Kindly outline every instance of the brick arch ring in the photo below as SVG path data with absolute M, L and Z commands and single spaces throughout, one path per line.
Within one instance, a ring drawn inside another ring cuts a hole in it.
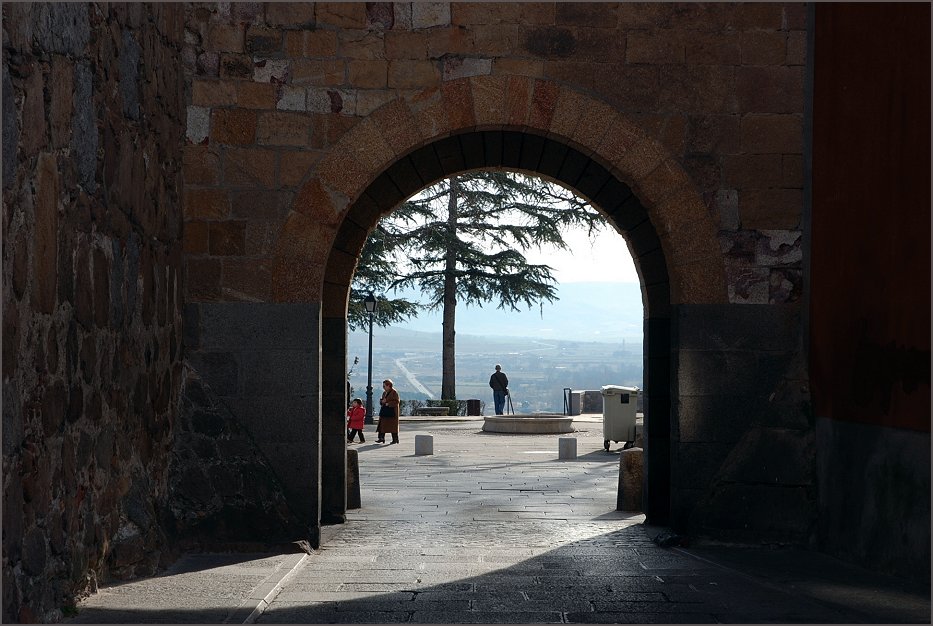
M 726 282 L 716 227 L 690 177 L 664 147 L 624 115 L 605 102 L 555 82 L 519 76 L 484 76 L 458 79 L 385 104 L 350 129 L 307 176 L 294 201 L 273 251 L 274 264 L 273 299 L 279 302 L 322 301 L 324 317 L 345 317 L 350 283 L 361 248 L 378 219 L 418 189 L 458 172 L 493 167 L 521 170 L 563 183 L 593 202 L 625 236 L 636 262 L 644 292 L 652 286 L 669 291 L 660 300 L 670 303 L 726 303 Z M 401 189 L 413 176 L 419 187 Z M 654 277 L 645 275 L 660 264 L 663 270 Z

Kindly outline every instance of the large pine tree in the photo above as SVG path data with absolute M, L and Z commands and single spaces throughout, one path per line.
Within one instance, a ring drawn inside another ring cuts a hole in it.
M 354 280 L 350 314 L 350 327 L 360 327 L 366 316 L 360 301 L 369 291 L 382 292 L 408 288 L 419 289 L 427 300 L 422 306 L 442 310 L 443 321 L 441 398 L 456 399 L 455 338 L 456 306 L 460 303 L 473 306 L 495 301 L 497 308 L 514 310 L 558 299 L 551 266 L 530 264 L 523 253 L 533 248 L 567 248 L 563 235 L 570 228 L 586 228 L 591 235 L 604 221 L 603 217 L 572 192 L 541 179 L 504 171 L 481 171 L 451 177 L 420 192 L 380 222 L 365 245 Z M 417 315 L 419 304 L 403 299 L 381 299 L 376 321 L 384 326 Z

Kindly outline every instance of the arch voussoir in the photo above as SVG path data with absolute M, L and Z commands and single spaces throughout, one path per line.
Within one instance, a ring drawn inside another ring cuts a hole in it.
M 561 143 L 607 168 L 611 175 L 629 186 L 648 212 L 648 216 L 660 234 L 690 232 L 694 238 L 668 237 L 662 248 L 669 261 L 671 289 L 701 302 L 723 302 L 726 287 L 716 228 L 688 174 L 664 146 L 630 118 L 607 103 L 552 81 L 521 76 L 475 76 L 455 80 L 388 102 L 344 135 L 308 175 L 309 184 L 316 179 L 318 185 L 299 195 L 300 201 L 313 205 L 294 209 L 328 223 L 333 219 L 344 220 L 377 176 L 391 168 L 399 159 L 432 142 L 463 133 L 494 130 L 513 130 L 532 133 Z M 295 242 L 283 236 L 278 244 L 278 257 L 293 257 Z M 363 228 L 373 225 L 381 212 L 349 216 Z M 332 239 L 315 243 L 328 251 L 334 247 L 335 230 L 323 229 Z M 325 276 L 348 271 L 343 263 L 326 269 Z M 317 229 L 321 226 L 298 221 L 287 228 L 304 227 Z M 694 260 L 702 258 L 707 264 L 701 271 Z M 335 282 L 343 284 L 345 277 L 334 276 Z M 342 252 L 354 253 L 342 245 Z

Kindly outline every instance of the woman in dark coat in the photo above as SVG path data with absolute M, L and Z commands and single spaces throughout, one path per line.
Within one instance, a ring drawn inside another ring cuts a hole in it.
M 389 432 L 392 436 L 391 444 L 399 443 L 398 435 L 399 429 L 399 412 L 400 398 L 398 392 L 394 390 L 393 383 L 390 379 L 383 380 L 383 393 L 380 399 L 380 412 L 379 422 L 377 430 L 378 434 L 377 443 L 385 443 L 385 434 Z

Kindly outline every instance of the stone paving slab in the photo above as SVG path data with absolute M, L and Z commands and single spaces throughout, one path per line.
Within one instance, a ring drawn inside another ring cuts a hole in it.
M 720 546 L 661 549 L 650 540 L 659 530 L 645 526 L 643 515 L 615 511 L 620 447 L 605 452 L 600 423 L 584 421 L 578 433 L 578 459 L 558 460 L 557 435 L 507 435 L 483 433 L 478 420 L 435 421 L 402 422 L 400 446 L 358 445 L 362 508 L 348 512 L 346 525 L 324 527 L 323 547 L 311 555 L 187 555 L 162 576 L 108 588 L 81 604 L 76 623 L 541 623 L 930 623 L 930 589 L 874 574 L 813 553 L 778 550 L 737 550 Z M 434 456 L 414 456 L 414 434 L 434 435 Z

